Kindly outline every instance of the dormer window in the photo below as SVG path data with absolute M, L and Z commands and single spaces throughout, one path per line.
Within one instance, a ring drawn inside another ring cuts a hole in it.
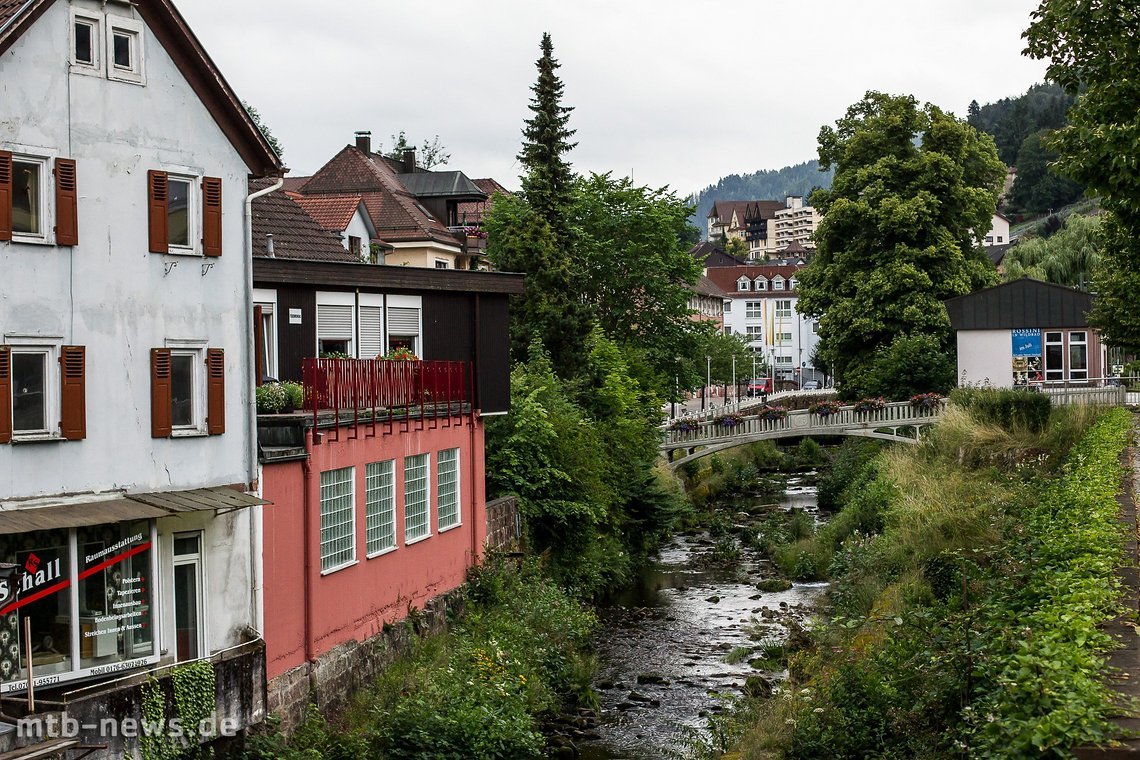
M 798 280 L 794 279 L 790 279 L 789 286 L 789 290 L 796 290 L 798 287 Z
M 751 281 L 746 277 L 742 277 L 737 280 L 737 289 L 742 292 L 751 290 Z
M 766 291 L 768 288 L 768 280 L 762 276 L 756 278 L 755 283 L 755 289 L 758 291 Z
M 781 291 L 785 289 L 785 280 L 780 276 L 776 276 L 772 282 L 773 286 L 773 290 L 777 291 Z

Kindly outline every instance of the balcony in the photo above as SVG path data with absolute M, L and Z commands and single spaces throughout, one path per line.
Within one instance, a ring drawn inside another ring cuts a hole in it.
M 347 440 L 474 423 L 474 377 L 471 362 L 449 361 L 328 359 L 307 358 L 302 361 L 305 406 L 294 414 L 258 415 L 258 440 L 262 462 L 306 458 L 305 444 L 308 429 L 313 431 L 313 445 L 339 441 L 343 432 Z

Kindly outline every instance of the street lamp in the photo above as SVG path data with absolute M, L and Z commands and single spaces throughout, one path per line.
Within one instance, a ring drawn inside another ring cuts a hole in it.
M 704 411 L 706 406 L 706 400 L 711 384 L 711 355 L 706 355 L 706 384 L 702 392 L 702 411 Z
M 732 359 L 732 382 L 734 391 L 733 396 L 734 402 L 738 402 L 738 389 L 736 377 L 736 356 L 734 352 Z

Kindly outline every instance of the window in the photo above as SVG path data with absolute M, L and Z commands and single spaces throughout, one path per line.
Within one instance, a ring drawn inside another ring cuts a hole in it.
M 46 231 L 47 179 L 49 175 L 46 159 L 41 159 L 18 156 L 12 158 L 12 233 L 18 235 L 46 239 Z
M 789 299 L 780 299 L 775 302 L 775 317 L 779 319 L 782 318 L 791 318 L 792 314 L 792 301 Z
M 188 168 L 180 173 L 152 170 L 148 172 L 148 223 L 149 249 L 151 253 L 201 255 L 213 257 L 222 255 L 222 188 L 220 178 L 200 177 L 188 173 Z
M 820 323 L 818 322 L 812 322 L 811 325 L 811 329 L 813 333 L 818 333 L 820 328 Z
M 459 448 L 453 448 L 439 451 L 437 465 L 437 508 L 438 512 L 437 521 L 438 528 L 441 532 L 461 524 L 461 516 L 459 486 Z
M 758 325 L 750 325 L 746 327 L 746 333 L 748 341 L 761 341 L 763 336 L 762 330 L 762 326 Z
M 751 290 L 751 281 L 745 277 L 741 277 L 737 282 L 737 290 L 743 292 Z
M 225 358 L 223 349 L 205 347 L 205 341 L 187 340 L 167 340 L 167 347 L 151 349 L 151 369 L 152 437 L 179 437 L 191 435 L 219 435 L 225 433 Z
M 763 317 L 762 301 L 746 301 L 746 319 L 759 319 Z
M 73 70 L 96 75 L 101 74 L 102 70 L 99 50 L 101 42 L 101 17 L 73 11 L 72 50 L 72 57 L 71 62 L 75 68 Z
M 768 288 L 768 281 L 762 277 L 758 277 L 755 281 L 755 289 L 758 291 L 766 291 Z
M 387 297 L 387 346 L 388 350 L 403 348 L 418 356 L 420 352 L 419 340 L 421 325 L 421 299 L 417 296 L 403 296 L 393 295 Z
M 190 178 L 169 176 L 168 181 L 167 227 L 168 231 L 168 246 L 176 248 L 189 249 L 193 248 L 191 231 L 194 227 L 192 215 L 192 197 L 194 184 Z
M 429 471 L 429 458 L 428 453 L 406 457 L 404 471 L 405 543 L 411 543 L 430 536 L 429 491 L 428 475 Z
M 447 260 L 437 259 L 435 261 L 435 269 L 446 269 L 450 268 L 449 262 Z
M 395 460 L 388 460 L 381 462 L 369 463 L 366 468 L 366 555 L 370 557 L 396 549 L 395 510 Z
M 796 290 L 798 286 L 798 281 L 794 278 L 789 281 L 789 290 Z
M 354 295 L 350 293 L 319 293 L 317 295 L 317 346 L 318 356 L 323 357 L 331 356 L 350 357 L 354 356 L 355 312 Z
M 176 655 L 179 662 L 197 659 L 205 653 L 204 638 L 204 574 L 202 570 L 201 532 L 174 534 L 174 577 L 173 590 L 175 614 Z
M 144 77 L 142 40 L 142 24 L 131 19 L 116 17 L 108 17 L 109 26 L 107 40 L 108 79 L 140 84 L 145 84 Z
M 792 332 L 781 332 L 776 334 L 776 340 L 778 344 L 790 343 L 792 339 Z
M 731 313 L 731 305 L 732 301 L 726 298 L 723 302 L 723 313 Z
M 785 280 L 781 277 L 778 276 L 772 280 L 773 290 L 780 291 L 785 290 Z
M 1045 332 L 1045 381 L 1064 381 L 1064 361 L 1063 332 Z
M 275 305 L 271 302 L 255 302 L 255 309 L 260 309 L 260 327 L 261 343 L 259 347 L 262 377 L 260 378 L 263 383 L 267 378 L 277 378 L 276 347 L 276 330 Z
M 999 243 L 999 244 L 1003 242 L 1003 236 L 999 236 L 1001 235 L 997 236 L 997 243 Z
M 0 345 L 0 403 L 5 407 L 0 416 L 0 444 L 26 439 L 83 440 L 86 436 L 85 371 L 85 349 L 81 346 L 65 346 L 43 343 L 43 338 L 21 338 L 12 336 L 15 345 Z
M 54 435 L 55 427 L 51 418 L 51 404 L 50 360 L 55 350 L 44 347 L 21 347 L 12 349 L 11 359 L 12 395 L 12 424 L 14 437 Z
M 782 367 L 790 367 L 793 360 L 791 356 L 783 356 L 777 355 L 775 358 L 775 362 L 777 366 Z
M 1088 380 L 1088 357 L 1087 332 L 1069 332 L 1069 380 Z
M 355 562 L 355 511 L 354 466 L 320 472 L 320 561 L 322 573 L 332 572 Z
M 986 236 L 985 238 L 985 242 L 988 243 L 993 243 L 993 236 Z
M 362 239 L 358 236 L 349 236 L 348 240 L 349 246 L 349 252 L 358 257 L 361 257 L 362 253 Z

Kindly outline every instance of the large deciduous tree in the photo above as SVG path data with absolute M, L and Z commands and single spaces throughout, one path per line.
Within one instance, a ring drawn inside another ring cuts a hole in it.
M 1081 93 L 1068 115 L 1070 124 L 1053 135 L 1050 145 L 1061 154 L 1057 164 L 1064 173 L 1100 195 L 1109 212 L 1103 226 L 1103 256 L 1093 282 L 1097 295 L 1091 320 L 1110 344 L 1140 351 L 1140 311 L 1135 305 L 1140 288 L 1140 118 L 1140 47 L 1137 43 L 1137 31 L 1140 27 L 1140 7 L 1132 0 L 1044 0 L 1032 15 L 1033 21 L 1025 34 L 1028 56 L 1051 61 L 1046 74 L 1069 92 Z
M 820 320 L 821 351 L 847 397 L 900 391 L 900 387 L 880 388 L 884 364 L 905 353 L 909 366 L 918 366 L 916 351 L 939 349 L 925 364 L 953 364 L 951 332 L 943 301 L 993 282 L 996 273 L 979 251 L 980 236 L 989 228 L 1005 173 L 991 138 L 931 104 L 921 107 L 913 97 L 869 92 L 833 127 L 823 127 L 818 138 L 821 167 L 836 167 L 832 189 L 814 192 L 811 200 L 824 216 L 815 235 L 817 254 L 800 276 L 798 310 Z M 930 336 L 934 341 L 921 340 L 890 346 L 900 337 Z M 943 378 L 945 374 L 927 366 L 923 378 Z M 913 391 L 936 389 L 921 387 L 917 379 Z

